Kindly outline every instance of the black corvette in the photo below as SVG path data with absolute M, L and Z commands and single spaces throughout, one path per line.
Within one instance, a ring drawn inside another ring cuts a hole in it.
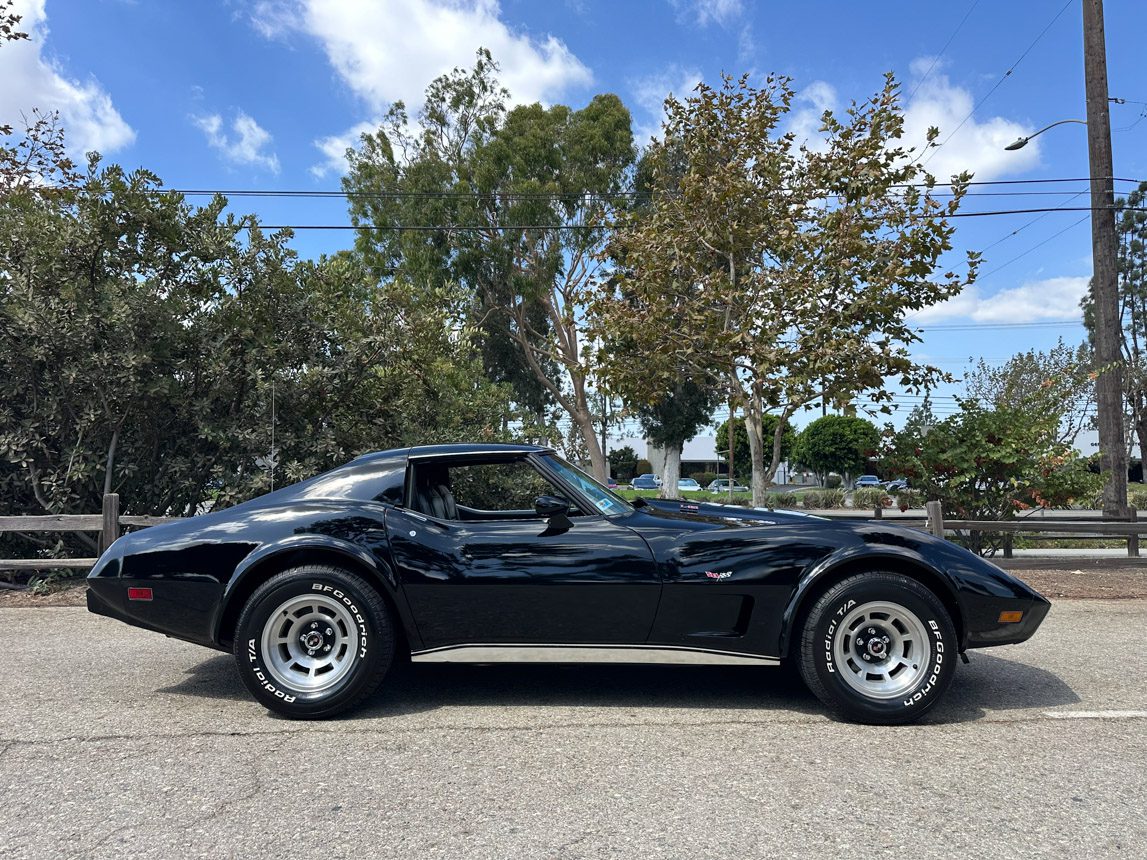
M 125 535 L 106 551 L 89 576 L 89 610 L 141 627 L 235 654 L 244 683 L 264 706 L 291 717 L 316 718 L 339 714 L 377 690 L 397 654 L 428 662 L 596 662 L 770 665 L 792 661 L 812 691 L 838 715 L 872 723 L 904 723 L 917 718 L 939 699 L 965 649 L 1020 642 L 1032 636 L 1051 606 L 1041 595 L 988 562 L 928 534 L 878 522 L 842 523 L 793 513 L 680 501 L 627 502 L 542 447 L 502 445 L 447 445 L 380 452 L 235 507 Z

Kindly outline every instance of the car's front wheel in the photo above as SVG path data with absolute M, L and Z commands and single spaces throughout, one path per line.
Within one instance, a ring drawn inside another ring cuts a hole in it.
M 900 724 L 916 720 L 935 704 L 949 684 L 954 673 L 958 650 L 956 632 L 948 613 L 936 595 L 918 581 L 896 573 L 876 572 L 854 575 L 833 586 L 813 604 L 803 628 L 799 661 L 801 675 L 809 689 L 836 714 L 865 723 Z
M 395 643 L 394 625 L 381 595 L 363 578 L 340 568 L 324 566 L 302 566 L 279 573 L 261 585 L 247 601 L 238 621 L 235 639 L 235 655 L 241 677 L 253 696 L 269 709 L 292 718 L 324 718 L 354 707 L 377 689 L 391 664 Z

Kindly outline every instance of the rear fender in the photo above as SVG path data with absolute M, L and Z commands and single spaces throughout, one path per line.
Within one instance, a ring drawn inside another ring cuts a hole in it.
M 397 613 L 399 621 L 409 634 L 412 630 L 408 611 L 400 595 L 393 569 L 374 554 L 357 544 L 327 535 L 309 533 L 289 536 L 281 540 L 262 545 L 242 561 L 226 585 L 214 625 L 216 642 L 227 642 L 232 632 L 226 627 L 237 619 L 242 604 L 266 577 L 266 571 L 286 569 L 296 564 L 319 563 L 337 564 L 340 559 L 351 570 L 363 575 L 376 586 Z

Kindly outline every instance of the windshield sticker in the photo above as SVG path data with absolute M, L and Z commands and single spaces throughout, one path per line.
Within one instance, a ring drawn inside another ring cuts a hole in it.
M 612 503 L 610 499 L 606 498 L 601 498 L 596 501 L 596 505 L 600 510 L 604 511 L 608 511 L 612 507 Z

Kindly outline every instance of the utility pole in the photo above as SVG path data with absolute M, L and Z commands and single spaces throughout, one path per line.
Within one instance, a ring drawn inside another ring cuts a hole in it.
M 1092 296 L 1095 310 L 1095 365 L 1100 374 L 1096 381 L 1098 426 L 1101 470 L 1106 479 L 1102 496 L 1104 516 L 1121 517 L 1126 514 L 1127 453 L 1125 447 L 1121 355 L 1121 323 L 1117 283 L 1117 241 L 1115 225 L 1112 158 L 1106 58 L 1102 0 L 1083 0 L 1083 26 L 1093 254 Z

